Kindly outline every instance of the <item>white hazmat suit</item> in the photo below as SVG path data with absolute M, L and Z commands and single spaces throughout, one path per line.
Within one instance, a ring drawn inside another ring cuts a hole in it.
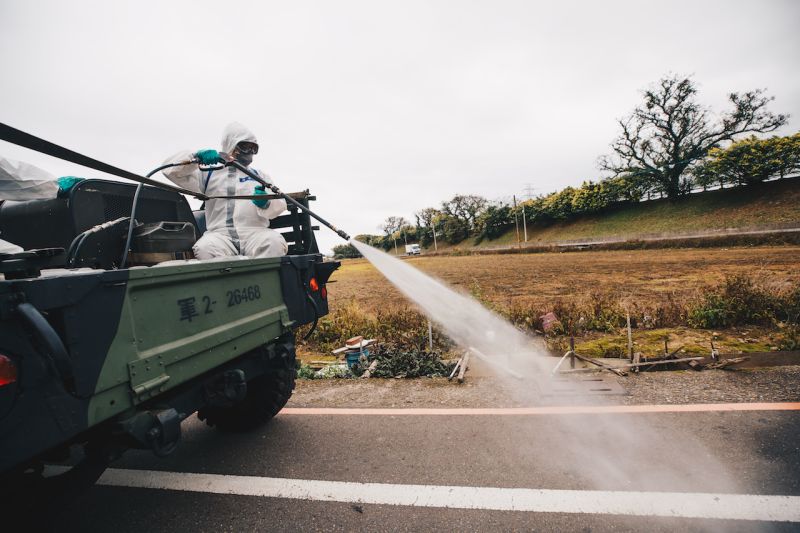
M 280 233 L 269 228 L 269 221 L 282 213 L 287 207 L 284 199 L 272 199 L 266 208 L 257 207 L 251 200 L 210 199 L 205 202 L 205 209 L 207 230 L 193 247 L 195 258 L 202 259 L 238 255 L 253 257 L 275 257 L 285 255 L 288 249 L 287 243 Z M 252 195 L 258 182 L 231 166 L 215 171 L 202 171 L 196 163 L 163 170 L 164 175 L 178 186 L 212 196 Z M 235 122 L 226 126 L 221 143 L 223 152 L 231 154 L 238 143 L 243 142 L 257 143 L 256 137 L 242 124 Z M 194 158 L 192 152 L 181 152 L 169 158 L 165 163 L 184 161 Z M 249 168 L 271 185 L 272 179 L 263 172 Z
M 0 157 L 0 200 L 10 200 L 21 201 L 56 197 L 59 188 L 57 183 L 56 177 L 33 165 L 15 160 Z M 23 248 L 7 241 L 0 239 L 0 253 L 7 254 L 19 253 L 25 250 Z

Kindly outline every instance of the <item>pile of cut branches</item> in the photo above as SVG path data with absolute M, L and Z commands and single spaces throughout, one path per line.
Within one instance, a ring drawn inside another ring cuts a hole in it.
M 412 378 L 425 376 L 430 377 L 447 377 L 453 369 L 455 362 L 446 362 L 442 360 L 443 352 L 423 350 L 412 348 L 402 348 L 392 343 L 381 343 L 372 350 L 364 363 L 356 365 L 353 369 L 353 373 L 360 376 L 367 368 L 371 366 L 370 377 L 387 378 Z

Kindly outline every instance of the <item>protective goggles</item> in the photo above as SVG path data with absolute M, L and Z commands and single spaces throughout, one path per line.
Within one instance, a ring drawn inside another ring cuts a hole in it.
M 248 142 L 241 142 L 236 145 L 236 149 L 239 153 L 244 154 L 258 154 L 258 146 L 256 143 Z

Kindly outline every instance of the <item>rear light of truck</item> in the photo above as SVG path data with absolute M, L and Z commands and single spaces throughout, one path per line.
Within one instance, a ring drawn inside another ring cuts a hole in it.
M 322 298 L 325 299 L 327 298 L 327 289 L 324 285 L 321 289 L 320 293 Z
M 7 356 L 0 354 L 0 388 L 14 383 L 17 381 L 17 368 L 13 361 Z
M 312 277 L 309 283 L 309 284 L 311 291 L 316 292 L 320 289 L 319 285 L 315 277 Z

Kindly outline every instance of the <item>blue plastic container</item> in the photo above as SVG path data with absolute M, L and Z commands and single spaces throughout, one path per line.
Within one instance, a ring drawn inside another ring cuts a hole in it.
M 366 357 L 368 357 L 369 353 L 368 349 L 362 348 L 363 349 L 349 350 L 345 352 L 345 357 L 348 367 L 352 369 L 355 364 L 359 363 L 360 357 L 362 354 Z

